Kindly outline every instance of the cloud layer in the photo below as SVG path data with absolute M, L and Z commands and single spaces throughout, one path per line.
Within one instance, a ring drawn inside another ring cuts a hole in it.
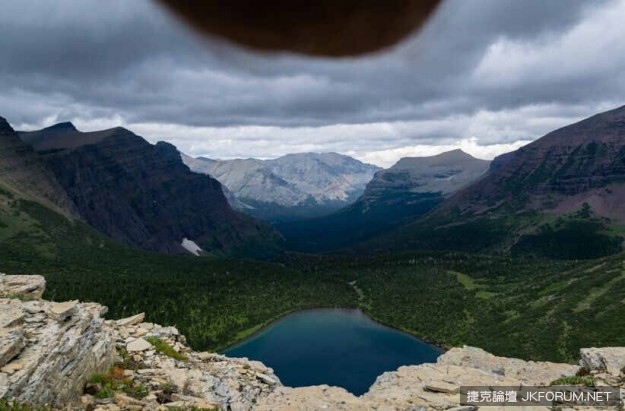
M 387 167 L 404 155 L 427 155 L 458 147 L 485 158 L 513 149 L 552 130 L 602 110 L 625 104 L 625 0 L 586 1 L 580 0 L 447 0 L 421 34 L 385 53 L 354 59 L 327 60 L 285 55 L 260 55 L 198 38 L 152 2 L 144 0 L 60 0 L 53 2 L 42 0 L 0 0 L 3 12 L 0 16 L 0 113 L 18 128 L 31 129 L 70 119 L 81 129 L 88 130 L 124 125 L 151 141 L 168 140 L 189 154 L 223 158 L 242 157 L 266 158 L 299 151 L 336 151 Z

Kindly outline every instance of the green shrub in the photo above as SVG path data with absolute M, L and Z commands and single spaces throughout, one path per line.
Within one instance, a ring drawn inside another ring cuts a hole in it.
M 559 385 L 581 385 L 589 387 L 595 386 L 595 381 L 593 376 L 589 375 L 580 376 L 576 375 L 574 376 L 562 377 L 551 382 L 550 385 L 554 386 Z
M 18 401 L 1 398 L 0 401 L 0 411 L 50 411 L 51 409 L 47 407 L 34 406 L 29 404 L 21 403 L 16 402 Z
M 150 336 L 145 339 L 154 346 L 157 351 L 177 360 L 186 361 L 188 360 L 188 357 L 178 352 L 172 347 L 167 343 L 158 337 Z

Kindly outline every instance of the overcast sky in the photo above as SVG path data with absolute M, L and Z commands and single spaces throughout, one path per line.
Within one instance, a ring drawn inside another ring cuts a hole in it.
M 625 0 L 447 0 L 423 31 L 394 49 L 362 58 L 334 60 L 283 55 L 258 55 L 226 45 L 199 39 L 153 2 L 142 0 L 0 0 L 0 112 L 16 129 L 36 129 L 62 121 L 72 121 L 80 130 L 87 131 L 123 125 L 152 142 L 167 140 L 189 155 L 217 158 L 253 157 L 270 159 L 287 153 L 309 151 L 335 151 L 386 167 L 404 156 L 429 155 L 459 147 L 483 159 L 517 148 L 556 128 L 625 103 Z

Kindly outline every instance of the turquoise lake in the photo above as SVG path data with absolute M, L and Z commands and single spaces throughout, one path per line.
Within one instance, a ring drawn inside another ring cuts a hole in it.
M 365 393 L 378 376 L 386 371 L 392 371 L 403 365 L 416 365 L 428 362 L 435 362 L 442 350 L 407 334 L 382 325 L 371 320 L 359 310 L 337 309 L 316 309 L 302 311 L 283 317 L 241 343 L 228 349 L 223 353 L 231 357 L 247 357 L 254 360 L 258 360 L 271 367 L 284 385 L 296 387 L 301 386 L 326 384 L 342 387 L 358 396 Z

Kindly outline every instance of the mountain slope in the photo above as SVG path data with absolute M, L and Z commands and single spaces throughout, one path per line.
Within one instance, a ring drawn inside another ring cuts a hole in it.
M 176 148 L 168 143 L 161 142 L 153 145 L 126 129 L 117 128 L 84 134 L 67 122 L 38 131 L 21 133 L 22 138 L 34 146 L 65 189 L 86 222 L 101 232 L 123 243 L 154 251 L 172 253 L 186 252 L 182 244 L 185 239 L 193 241 L 203 250 L 212 254 L 263 253 L 273 248 L 279 237 L 269 226 L 233 211 L 226 201 L 219 182 L 207 176 L 193 173 L 184 165 Z
M 78 212 L 64 190 L 55 179 L 54 176 L 41 160 L 32 147 L 22 141 L 18 135 L 4 118 L 0 117 L 0 185 L 17 192 L 31 199 L 53 208 L 57 211 L 72 217 L 78 217 Z
M 403 158 L 390 168 L 377 172 L 372 180 L 367 186 L 363 194 L 357 201 L 341 210 L 330 215 L 311 220 L 279 224 L 276 226 L 283 234 L 292 248 L 302 251 L 326 251 L 365 239 L 379 233 L 390 230 L 403 222 L 424 214 L 441 202 L 450 194 L 481 177 L 488 168 L 489 162 L 475 158 L 459 150 L 455 150 L 434 156 Z
M 290 220 L 324 214 L 338 209 L 354 201 L 360 195 L 378 167 L 362 163 L 350 157 L 332 153 L 300 153 L 291 154 L 271 160 L 244 159 L 226 160 L 213 160 L 201 157 L 194 159 L 183 155 L 184 162 L 194 171 L 211 175 L 218 180 L 232 192 L 240 204 L 230 203 L 235 207 L 257 217 L 272 221 Z
M 618 252 L 621 248 L 621 227 L 625 222 L 625 120 L 625 107 L 620 107 L 554 131 L 520 149 L 496 158 L 484 178 L 454 195 L 425 218 L 367 246 L 382 249 L 397 248 L 439 249 L 443 247 L 476 251 L 493 251 L 520 252 L 552 257 L 577 258 L 591 258 Z

